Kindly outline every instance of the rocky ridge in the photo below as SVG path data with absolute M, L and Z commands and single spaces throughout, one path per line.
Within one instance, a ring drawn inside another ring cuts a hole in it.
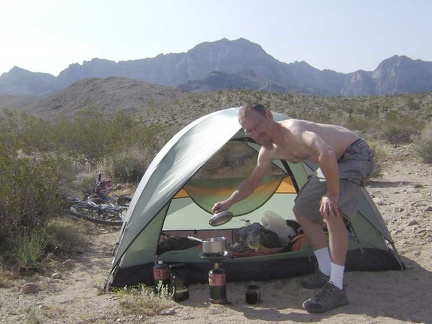
M 45 73 L 35 73 L 16 67 L 0 76 L 0 94 L 23 96 L 33 95 L 42 97 L 51 95 L 79 81 L 89 78 L 119 77 L 143 81 L 168 87 L 178 87 L 196 92 L 207 92 L 232 89 L 259 89 L 276 92 L 309 94 L 323 96 L 342 96 L 387 95 L 406 93 L 415 93 L 432 91 L 432 63 L 396 55 L 381 62 L 374 71 L 357 71 L 345 74 L 329 70 L 318 70 L 304 61 L 289 63 L 280 62 L 265 52 L 262 47 L 243 38 L 232 41 L 224 38 L 217 41 L 200 43 L 185 53 L 161 54 L 153 58 L 149 58 L 116 62 L 99 58 L 94 58 L 81 64 L 75 63 L 71 64 L 56 77 Z M 243 74 L 244 70 L 253 71 L 253 76 Z M 269 83 L 275 86 L 268 87 Z

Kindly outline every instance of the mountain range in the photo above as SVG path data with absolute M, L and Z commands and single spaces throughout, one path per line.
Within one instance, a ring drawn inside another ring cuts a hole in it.
M 320 96 L 374 96 L 424 92 L 432 92 L 432 63 L 397 55 L 382 61 L 374 71 L 358 71 L 346 74 L 333 71 L 316 69 L 304 61 L 291 63 L 280 62 L 265 52 L 261 46 L 242 38 L 231 41 L 224 38 L 214 42 L 206 42 L 199 44 L 185 53 L 161 54 L 152 58 L 116 62 L 104 59 L 95 58 L 82 64 L 75 63 L 70 65 L 56 77 L 47 73 L 37 73 L 15 67 L 0 76 L 0 95 L 48 97 L 85 79 L 117 77 L 147 82 L 155 85 L 178 89 L 183 91 L 201 93 L 231 89 L 246 89 L 287 93 L 308 94 Z

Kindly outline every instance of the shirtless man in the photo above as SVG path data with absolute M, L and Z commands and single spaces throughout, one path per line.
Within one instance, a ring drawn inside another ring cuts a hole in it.
M 257 163 L 252 173 L 226 200 L 216 203 L 211 211 L 215 213 L 227 210 L 235 203 L 249 196 L 257 187 L 264 176 L 269 172 L 272 160 L 281 159 L 293 162 L 310 161 L 318 164 L 319 168 L 309 179 L 297 196 L 293 211 L 317 257 L 319 269 L 316 273 L 302 280 L 301 285 L 305 288 L 323 288 L 318 294 L 303 303 L 303 308 L 312 313 L 320 313 L 348 304 L 343 280 L 348 242 L 346 229 L 343 219 L 353 216 L 357 210 L 357 203 L 362 183 L 374 170 L 373 152 L 369 148 L 365 141 L 349 130 L 339 126 L 315 123 L 303 120 L 292 119 L 276 122 L 273 118 L 271 111 L 260 104 L 243 105 L 239 113 L 239 122 L 248 136 L 262 146 L 258 155 Z M 329 246 L 321 226 L 324 219 L 327 225 L 329 238 Z

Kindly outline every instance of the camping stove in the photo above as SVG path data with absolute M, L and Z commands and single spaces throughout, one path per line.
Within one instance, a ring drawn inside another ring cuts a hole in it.
M 207 260 L 213 264 L 213 269 L 209 270 L 208 276 L 210 292 L 210 300 L 212 304 L 230 304 L 227 298 L 226 289 L 226 280 L 225 271 L 221 267 L 222 262 L 228 253 L 226 252 L 222 254 L 209 254 L 201 253 L 200 257 Z

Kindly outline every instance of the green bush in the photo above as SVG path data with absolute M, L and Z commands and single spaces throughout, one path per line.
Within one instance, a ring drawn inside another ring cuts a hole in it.
M 432 124 L 430 124 L 426 127 L 425 127 L 420 137 L 415 143 L 415 150 L 418 154 L 422 161 L 426 163 L 432 163 Z
M 350 117 L 340 126 L 343 126 L 357 133 L 365 132 L 371 125 L 371 121 L 363 117 Z
M 84 110 L 76 115 L 73 119 L 65 119 L 50 123 L 36 117 L 22 114 L 8 112 L 0 130 L 0 136 L 3 142 L 18 148 L 31 156 L 35 152 L 55 152 L 65 154 L 71 157 L 79 158 L 84 157 L 87 162 L 94 166 L 107 156 L 114 155 L 128 147 L 138 147 L 149 152 L 157 152 L 166 141 L 167 137 L 162 127 L 155 125 L 148 126 L 129 116 L 121 113 L 111 116 L 89 110 Z
M 11 253 L 12 261 L 16 262 L 19 268 L 23 270 L 36 269 L 40 268 L 41 263 L 45 254 L 45 249 L 47 242 L 45 235 L 39 231 L 30 232 L 26 231 L 22 236 L 18 236 L 12 239 Z
M 109 161 L 109 174 L 119 181 L 135 183 L 140 180 L 150 160 L 165 142 L 167 135 L 159 125 L 148 126 L 130 116 L 121 113 L 111 116 L 86 110 L 71 118 L 50 122 L 22 113 L 5 111 L 6 118 L 1 121 L 0 134 L 0 202 L 0 244 L 6 248 L 11 246 L 11 238 L 23 235 L 22 230 L 27 227 L 37 230 L 45 227 L 50 219 L 64 212 L 64 196 L 87 192 L 92 189 L 97 172 L 94 168 L 100 166 L 102 161 Z M 63 246 L 66 251 L 71 247 Z M 86 174 L 86 178 L 81 175 Z
M 0 130 L 1 141 L 8 146 L 17 147 L 22 151 L 28 154 L 32 154 L 36 151 L 41 151 L 48 152 L 57 150 L 56 143 L 58 142 L 53 139 L 53 125 L 40 118 L 23 113 L 5 111 L 6 119 L 2 121 L 2 126 Z
M 136 147 L 131 147 L 127 148 L 124 148 L 116 154 L 106 156 L 101 163 L 102 168 L 106 170 L 116 182 L 129 183 L 138 183 L 144 174 L 150 161 L 153 156 L 149 156 L 147 150 Z
M 0 144 L 0 184 L 0 207 L 0 238 L 13 237 L 21 232 L 23 228 L 31 228 L 36 229 L 45 225 L 48 219 L 59 212 L 61 208 L 62 192 L 62 187 L 67 179 L 67 162 L 61 158 L 49 155 L 36 155 L 30 157 L 17 153 L 15 148 L 5 146 Z
M 384 117 L 384 122 L 380 122 L 381 134 L 381 138 L 391 144 L 403 144 L 412 143 L 414 137 L 419 134 L 419 130 L 424 127 L 423 122 L 417 120 L 411 116 L 393 110 L 386 113 Z
M 381 137 L 389 143 L 392 144 L 404 144 L 411 143 L 413 139 L 418 133 L 418 129 L 410 125 L 402 124 L 395 125 L 388 125 L 384 127 L 381 133 Z
M 369 140 L 368 139 L 368 143 L 371 149 L 374 151 L 375 155 L 374 161 L 376 163 L 374 172 L 372 173 L 371 177 L 377 177 L 381 176 L 383 172 L 383 168 L 382 166 L 385 161 L 388 157 L 388 153 L 385 149 L 385 145 L 377 141 Z

